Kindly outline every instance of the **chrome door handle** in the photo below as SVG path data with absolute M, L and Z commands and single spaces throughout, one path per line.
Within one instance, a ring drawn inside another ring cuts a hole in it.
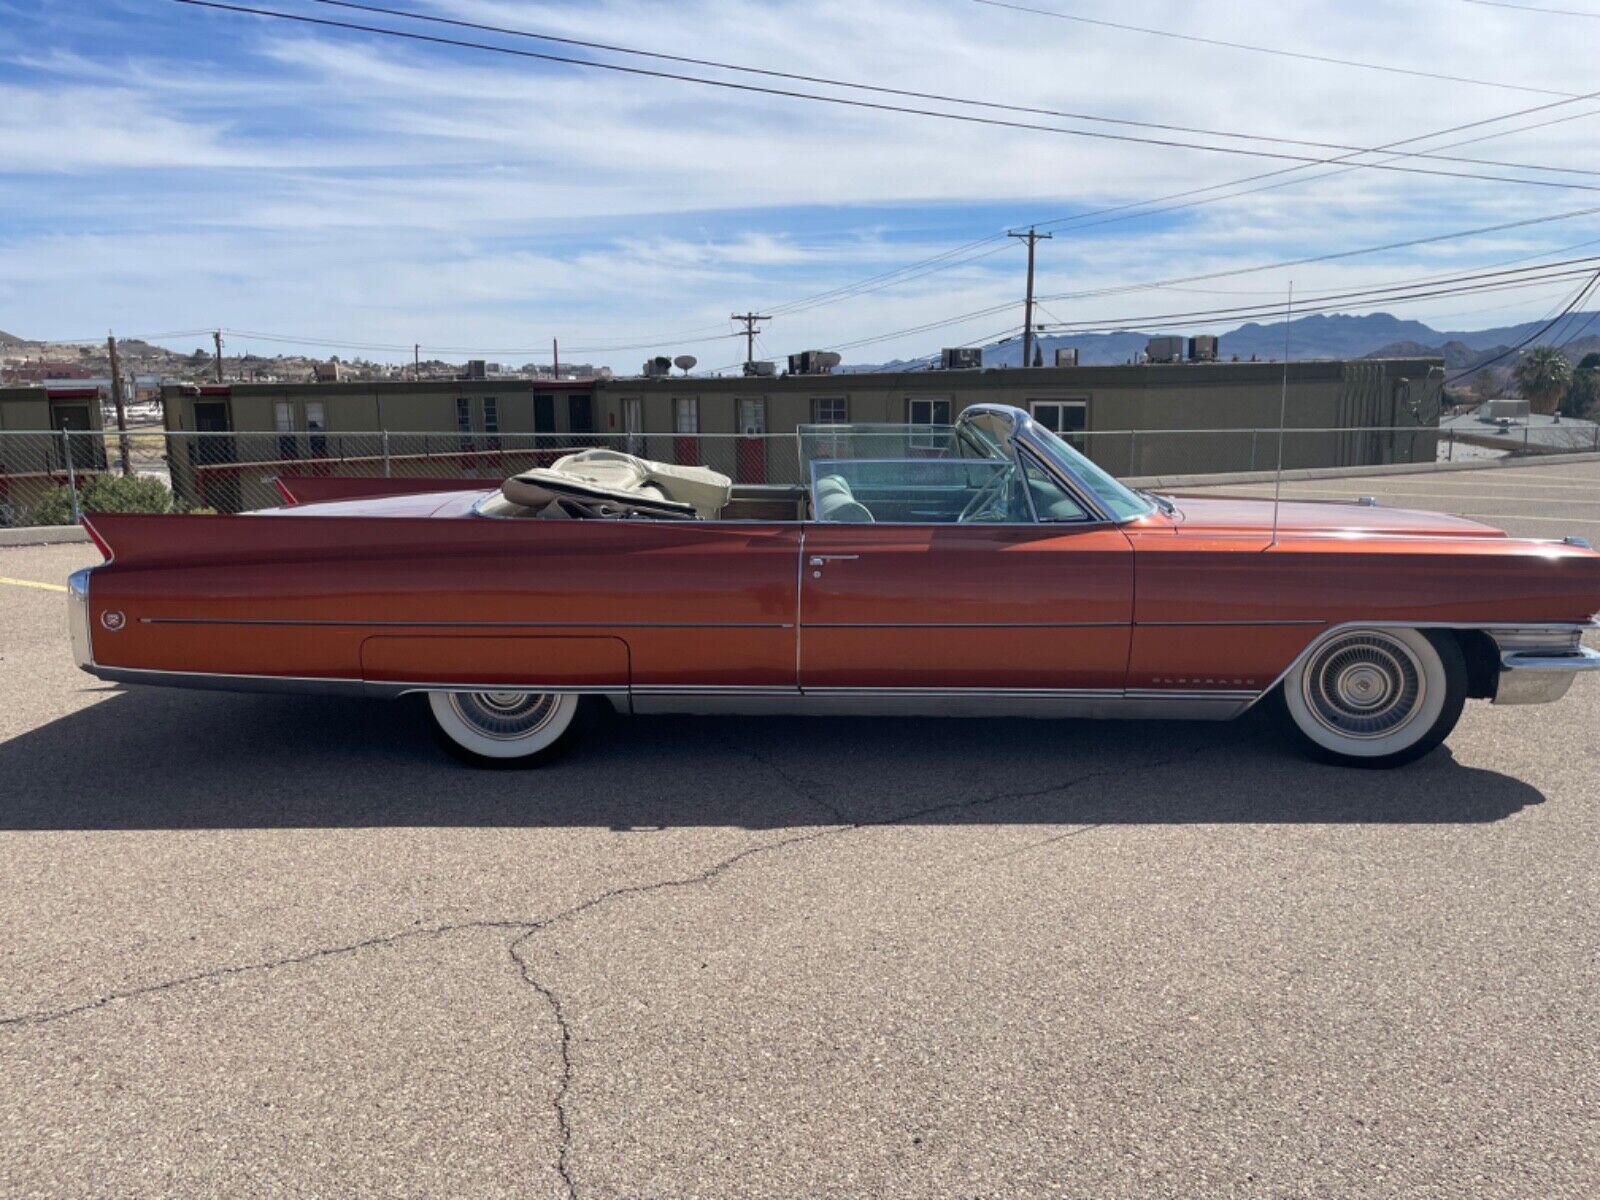
M 812 555 L 808 563 L 813 567 L 819 567 L 830 561 L 847 561 L 859 559 L 859 555 L 851 554 L 828 554 L 824 555 Z

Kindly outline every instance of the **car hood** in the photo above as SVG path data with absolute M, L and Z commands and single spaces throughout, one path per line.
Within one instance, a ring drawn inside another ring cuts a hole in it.
M 1342 533 L 1439 537 L 1506 538 L 1504 531 L 1476 521 L 1442 513 L 1364 505 L 1344 501 L 1284 501 L 1278 506 L 1277 529 L 1298 533 Z M 1179 531 L 1186 533 L 1199 532 L 1241 533 L 1270 532 L 1274 524 L 1274 502 L 1256 497 L 1173 495 Z

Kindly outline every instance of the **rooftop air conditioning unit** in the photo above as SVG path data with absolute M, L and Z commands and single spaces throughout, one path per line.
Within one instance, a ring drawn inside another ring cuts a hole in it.
M 981 369 L 983 364 L 981 347 L 960 347 L 958 348 L 946 348 L 941 351 L 941 368 L 947 370 L 960 370 Z
M 1219 354 L 1219 345 L 1218 338 L 1213 335 L 1200 335 L 1188 338 L 1188 359 L 1192 362 L 1216 362 Z
M 1151 363 L 1175 363 L 1183 361 L 1184 347 L 1184 340 L 1181 336 L 1168 335 L 1149 338 L 1146 350 L 1147 360 Z
M 669 376 L 673 365 L 672 360 L 665 356 L 657 356 L 643 362 L 642 373 L 646 378 L 660 378 Z
M 748 377 L 770 377 L 776 375 L 776 367 L 775 362 L 768 360 L 747 362 L 743 366 L 743 374 Z
M 816 350 L 810 350 L 788 356 L 788 370 L 790 374 L 827 374 L 841 362 L 841 356 L 835 352 Z
M 1054 362 L 1056 367 L 1077 367 L 1079 363 L 1079 352 L 1077 347 L 1071 348 L 1057 348 L 1054 352 Z

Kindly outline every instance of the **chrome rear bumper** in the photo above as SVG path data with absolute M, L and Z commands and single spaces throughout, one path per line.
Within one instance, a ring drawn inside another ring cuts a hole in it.
M 1493 702 L 1497 704 L 1531 704 L 1552 702 L 1564 696 L 1577 674 L 1600 670 L 1600 652 L 1580 645 L 1583 627 L 1575 627 L 1553 639 L 1550 630 L 1488 629 L 1500 650 L 1500 672 Z
M 72 573 L 67 580 L 69 627 L 75 665 L 86 670 L 92 670 L 94 666 L 90 629 L 88 600 L 89 578 L 93 568 L 84 568 Z

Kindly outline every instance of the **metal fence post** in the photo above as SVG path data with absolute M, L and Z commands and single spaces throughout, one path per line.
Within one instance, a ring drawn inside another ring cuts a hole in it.
M 1447 462 L 1453 462 L 1454 437 L 1455 431 L 1453 426 L 1449 428 L 1449 435 L 1447 449 Z
M 1138 475 L 1137 462 L 1137 431 L 1130 428 L 1129 435 L 1129 475 Z
M 385 429 L 382 433 L 382 445 L 384 472 L 384 477 L 389 478 L 392 474 L 390 452 L 390 442 L 389 431 Z
M 62 433 L 65 464 L 69 491 L 69 500 L 74 525 L 82 518 L 76 488 L 75 474 L 70 437 L 70 432 L 63 428 Z
M 1257 428 L 1251 428 L 1251 435 L 1252 433 L 1250 456 L 1250 464 L 1249 469 L 1253 471 L 1256 469 L 1257 459 L 1257 446 L 1259 431 Z

